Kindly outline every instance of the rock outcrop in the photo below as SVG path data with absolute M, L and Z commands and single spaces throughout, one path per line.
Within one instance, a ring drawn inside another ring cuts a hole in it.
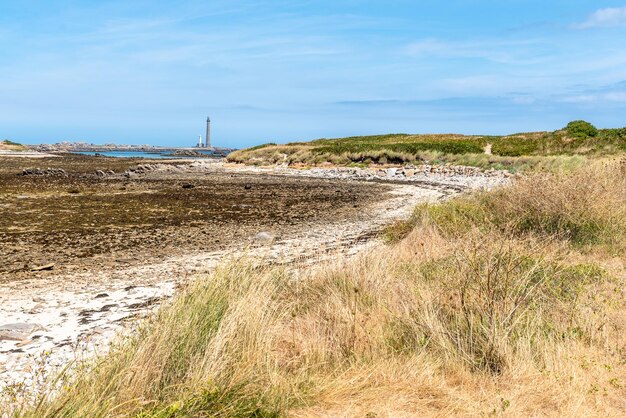
M 67 176 L 66 171 L 60 168 L 49 168 L 45 169 L 37 168 L 27 168 L 22 171 L 21 176 L 29 176 L 33 175 L 40 176 Z

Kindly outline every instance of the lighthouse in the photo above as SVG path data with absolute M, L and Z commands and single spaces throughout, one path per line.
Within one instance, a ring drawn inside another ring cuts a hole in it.
M 207 148 L 211 148 L 210 135 L 210 117 L 207 116 L 206 127 L 205 146 Z

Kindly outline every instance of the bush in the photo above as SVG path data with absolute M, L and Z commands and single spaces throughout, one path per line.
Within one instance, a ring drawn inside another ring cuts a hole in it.
M 578 121 L 573 121 L 567 124 L 566 129 L 567 133 L 575 137 L 579 137 L 584 138 L 589 137 L 593 137 L 597 136 L 598 132 L 596 127 L 590 123 L 582 120 L 576 120 Z

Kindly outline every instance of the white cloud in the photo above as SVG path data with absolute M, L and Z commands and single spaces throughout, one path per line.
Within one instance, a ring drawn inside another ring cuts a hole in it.
M 449 53 L 451 49 L 453 49 L 449 43 L 443 42 L 436 39 L 423 39 L 409 44 L 406 48 L 406 53 L 410 55 L 416 56 L 423 55 L 436 55 L 445 54 Z
M 602 27 L 613 27 L 626 25 L 626 6 L 619 8 L 608 8 L 600 9 L 589 15 L 586 21 L 574 25 L 575 28 L 580 29 L 586 29 Z

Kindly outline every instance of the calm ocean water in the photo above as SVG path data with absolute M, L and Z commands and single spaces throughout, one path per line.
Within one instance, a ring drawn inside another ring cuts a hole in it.
M 103 152 L 74 152 L 75 154 L 90 155 L 100 155 L 108 157 L 127 158 L 134 158 L 157 159 L 175 159 L 194 158 L 198 157 L 184 156 L 170 156 L 166 155 L 173 151 L 167 151 L 163 153 L 152 153 L 140 151 L 105 151 Z M 204 154 L 210 155 L 212 153 L 209 151 L 197 151 Z

